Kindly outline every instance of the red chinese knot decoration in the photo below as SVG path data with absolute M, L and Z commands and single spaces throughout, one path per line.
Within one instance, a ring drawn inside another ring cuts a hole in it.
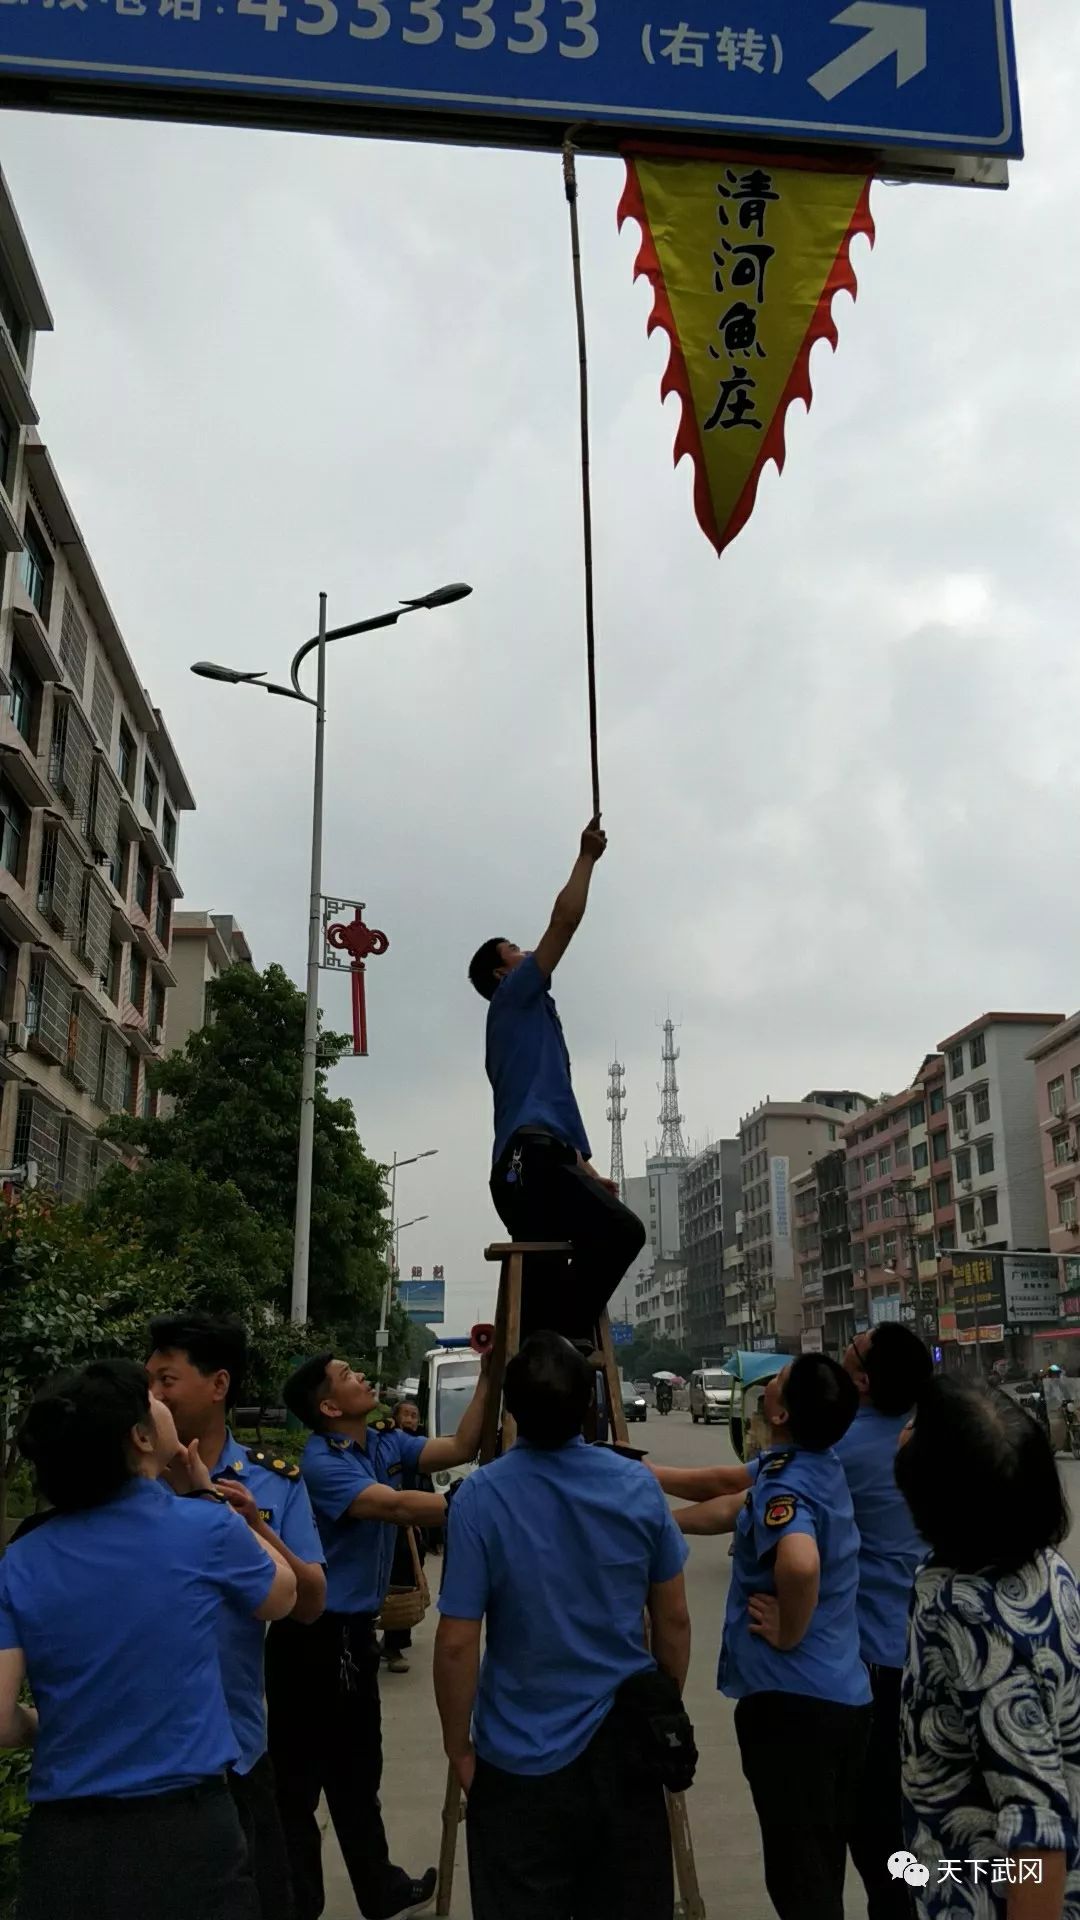
M 351 957 L 354 1056 L 366 1057 L 368 1053 L 365 975 L 367 958 L 384 955 L 389 946 L 388 937 L 381 931 L 368 928 L 362 919 L 362 909 L 357 908 L 352 923 L 334 923 L 326 929 L 327 943 L 336 950 L 347 952 Z

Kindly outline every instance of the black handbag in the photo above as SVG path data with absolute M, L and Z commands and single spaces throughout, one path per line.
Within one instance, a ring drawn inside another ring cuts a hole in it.
M 672 1793 L 685 1793 L 693 1784 L 699 1755 L 692 1725 L 675 1681 L 661 1669 L 655 1667 L 632 1676 L 619 1687 L 616 1696 L 616 1712 L 637 1731 L 639 1749 L 647 1770 L 661 1780 L 666 1790 Z

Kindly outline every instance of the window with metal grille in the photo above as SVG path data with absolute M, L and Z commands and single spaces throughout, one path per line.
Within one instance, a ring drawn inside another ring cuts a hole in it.
M 71 593 L 65 589 L 60 642 L 60 656 L 66 675 L 81 701 L 83 696 L 88 642 L 87 631 Z
M 102 883 L 89 871 L 84 878 L 81 922 L 78 952 L 98 977 L 107 964 L 111 931 L 111 903 Z
M 17 432 L 6 410 L 0 404 L 0 483 L 7 487 L 9 466 L 12 448 L 17 442 Z
M 157 937 L 163 947 L 168 950 L 170 938 L 171 920 L 171 902 L 166 894 L 159 892 L 155 913 L 155 926 Z
M 37 1164 L 39 1181 L 54 1188 L 58 1181 L 60 1120 L 59 1113 L 30 1091 L 21 1089 L 18 1100 L 14 1145 L 14 1163 L 21 1167 L 31 1160 Z
M 96 1089 L 100 1057 L 101 1037 L 104 1030 L 104 1022 L 88 1000 L 84 998 L 78 1003 L 73 1055 L 69 1064 L 72 1077 L 81 1088 L 92 1092 Z
M 133 1050 L 128 1056 L 125 1096 L 125 1105 L 128 1112 L 134 1114 L 138 1112 L 140 1069 L 139 1057 Z
M 112 1027 L 104 1026 L 99 1041 L 98 1071 L 95 1097 L 97 1104 L 110 1114 L 120 1111 L 124 1105 L 128 1067 L 127 1050 L 119 1034 Z
M 88 831 L 95 757 L 93 735 L 82 714 L 70 699 L 66 698 L 54 708 L 50 764 L 50 780 L 69 812 L 84 832 Z
M 0 780 L 0 864 L 17 879 L 22 880 L 23 849 L 29 824 L 29 812 L 21 800 L 6 783 Z
M 39 872 L 38 909 L 61 934 L 73 939 L 77 935 L 81 918 L 83 862 L 72 842 L 59 826 L 47 827 L 43 836 Z
M 170 861 L 175 861 L 177 845 L 177 822 L 176 815 L 166 803 L 163 812 L 163 821 L 162 825 L 163 843 Z
M 123 959 L 123 947 L 119 942 L 110 941 L 107 958 L 100 975 L 100 984 L 102 989 L 114 1004 L 119 1004 Z
M 156 825 L 160 791 L 160 783 L 156 772 L 148 756 L 144 764 L 143 801 L 147 813 Z
M 106 752 L 110 751 L 115 713 L 115 694 L 102 661 L 97 659 L 94 666 L 91 705 L 91 716 L 93 725 Z
M 149 1016 L 152 1027 L 164 1027 L 166 1002 L 166 990 L 160 982 L 154 981 L 151 989 L 150 1010 Z
M 58 1063 L 64 1063 L 69 1056 L 71 1033 L 72 989 L 69 979 L 48 955 L 37 951 L 32 957 L 27 996 L 27 1029 L 37 1050 Z
M 91 784 L 88 829 L 88 838 L 96 851 L 113 856 L 118 841 L 120 796 L 105 762 L 99 755 L 95 755 Z
M 64 1202 L 73 1203 L 83 1199 L 90 1189 L 90 1161 L 92 1138 L 88 1132 L 70 1118 L 61 1119 L 59 1127 L 57 1187 Z

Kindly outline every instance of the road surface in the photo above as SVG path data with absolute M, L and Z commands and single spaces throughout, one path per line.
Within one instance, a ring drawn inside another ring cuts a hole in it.
M 730 1574 L 726 1540 L 693 1541 L 687 1571 L 694 1640 L 687 1699 L 702 1759 L 689 1802 L 699 1876 L 709 1920 L 775 1920 L 763 1885 L 756 1819 L 742 1775 L 733 1730 L 733 1706 L 715 1692 L 716 1660 Z M 394 1859 L 416 1874 L 437 1861 L 445 1771 L 431 1686 L 430 1662 L 436 1615 L 433 1609 L 417 1635 L 408 1676 L 382 1675 L 385 1766 L 383 1807 Z M 646 1446 L 658 1462 L 694 1466 L 734 1460 L 726 1427 L 694 1427 L 687 1412 L 660 1418 L 650 1409 L 646 1426 L 630 1428 L 631 1441 Z M 356 1920 L 357 1911 L 330 1831 L 326 1836 L 327 1904 L 325 1920 Z M 467 1920 L 470 1914 L 462 1832 L 451 1920 Z M 865 1904 L 857 1877 L 849 1872 L 846 1906 L 847 1920 L 864 1920 Z M 1060 1462 L 1073 1511 L 1080 1511 L 1080 1465 L 1067 1459 Z M 1080 1529 L 1075 1528 L 1065 1550 L 1075 1566 L 1079 1563 Z M 439 1559 L 428 1562 L 434 1588 L 438 1581 Z

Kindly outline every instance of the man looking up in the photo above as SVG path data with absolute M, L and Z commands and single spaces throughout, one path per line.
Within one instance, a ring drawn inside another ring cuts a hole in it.
M 594 868 L 606 850 L 606 836 L 595 819 L 581 835 L 580 851 L 569 880 L 556 899 L 548 926 L 535 951 L 525 951 L 504 938 L 487 939 L 470 961 L 469 981 L 489 1005 L 486 1033 L 486 1067 L 494 1098 L 494 1153 L 490 1188 L 495 1208 L 513 1240 L 570 1242 L 574 1250 L 568 1273 L 564 1263 L 527 1264 L 523 1291 L 522 1332 L 553 1326 L 571 1338 L 591 1340 L 597 1319 L 646 1240 L 645 1227 L 593 1167 L 589 1142 L 573 1090 L 569 1055 L 550 987 L 551 979 L 584 917 Z
M 916 1571 L 929 1550 L 916 1530 L 894 1474 L 899 1439 L 919 1395 L 934 1376 L 929 1350 L 909 1327 L 889 1321 L 855 1337 L 842 1362 L 858 1389 L 859 1405 L 854 1421 L 836 1448 L 851 1494 L 860 1538 L 858 1616 L 861 1656 L 868 1667 L 873 1695 L 870 1736 L 849 1841 L 851 1855 L 866 1889 L 868 1920 L 909 1920 L 915 1908 L 910 1887 L 889 1875 L 886 1862 L 903 1845 L 900 1748 L 900 1689 L 906 1654 L 909 1607 Z
M 246 1336 L 240 1324 L 193 1312 L 153 1320 L 150 1329 L 151 1354 L 146 1366 L 152 1394 L 170 1409 L 180 1439 L 186 1446 L 194 1443 L 213 1484 L 243 1513 L 252 1529 L 280 1553 L 296 1577 L 297 1597 L 291 1618 L 306 1628 L 322 1613 L 326 1591 L 322 1548 L 300 1473 L 266 1451 L 239 1447 L 228 1428 L 228 1410 L 236 1404 L 246 1364 Z M 287 1857 L 267 1748 L 267 1721 L 264 1700 L 264 1626 L 227 1609 L 222 1614 L 221 1670 L 228 1708 L 241 1753 L 228 1778 L 248 1845 L 263 1920 L 292 1920 Z
M 403 1489 L 407 1473 L 429 1474 L 470 1461 L 478 1452 L 487 1393 L 486 1367 L 455 1435 L 435 1440 L 369 1421 L 379 1397 L 363 1374 L 329 1352 L 305 1361 L 283 1387 L 285 1405 L 311 1430 L 300 1468 L 313 1505 L 327 1562 L 327 1610 L 315 1627 L 301 1634 L 287 1624 L 268 1644 L 267 1663 L 271 1751 L 291 1864 L 298 1920 L 318 1920 L 324 1906 L 318 1799 L 324 1793 L 356 1899 L 365 1920 L 392 1920 L 429 1906 L 436 1886 L 434 1867 L 417 1880 L 391 1862 L 379 1802 L 382 1756 L 376 1619 L 389 1587 L 397 1527 L 443 1525 L 447 1506 L 441 1496 Z
M 452 1503 L 435 1657 L 435 1688 L 448 1756 L 468 1797 L 468 1849 L 473 1920 L 557 1920 L 602 1913 L 609 1920 L 671 1920 L 675 1894 L 662 1779 L 645 1759 L 646 1722 L 662 1718 L 664 1748 L 681 1716 L 679 1698 L 689 1662 L 690 1628 L 682 1569 L 687 1555 L 660 1489 L 638 1465 L 581 1438 L 595 1378 L 581 1355 L 559 1334 L 544 1332 L 531 1337 L 506 1367 L 505 1401 L 519 1428 L 517 1445 L 463 1482 Z M 645 1648 L 643 1614 L 651 1616 L 651 1653 Z M 486 1653 L 480 1669 L 481 1626 L 486 1621 Z

